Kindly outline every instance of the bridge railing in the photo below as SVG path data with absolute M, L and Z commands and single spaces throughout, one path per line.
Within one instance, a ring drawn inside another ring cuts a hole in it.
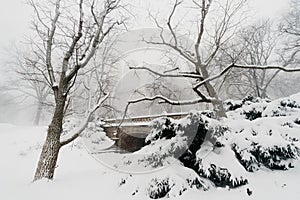
M 138 116 L 127 118 L 121 119 L 123 118 L 111 119 L 104 119 L 105 124 L 108 125 L 114 126 L 118 126 L 121 124 L 119 123 L 126 124 L 133 123 L 150 122 L 155 119 L 161 117 L 169 117 L 175 119 L 179 119 L 187 115 L 188 113 L 186 112 L 184 113 L 165 113 L 156 115 Z

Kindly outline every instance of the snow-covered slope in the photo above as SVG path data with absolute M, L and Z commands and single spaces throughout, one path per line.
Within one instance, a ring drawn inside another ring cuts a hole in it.
M 163 197 L 171 199 L 252 199 L 284 199 L 295 200 L 300 198 L 299 182 L 300 178 L 300 163 L 297 157 L 297 148 L 299 148 L 300 130 L 299 120 L 300 116 L 299 106 L 300 100 L 300 94 L 271 102 L 252 102 L 228 112 L 229 119 L 219 122 L 194 112 L 190 117 L 180 120 L 174 120 L 165 127 L 158 127 L 164 119 L 159 119 L 153 132 L 147 139 L 149 145 L 134 154 L 123 154 L 111 153 L 105 154 L 107 159 L 121 167 L 125 167 L 129 173 L 121 172 L 108 167 L 95 160 L 85 149 L 81 141 L 89 142 L 86 137 L 62 149 L 59 159 L 54 181 L 49 182 L 45 180 L 31 183 L 47 127 L 29 127 L 0 124 L 0 154 L 1 158 L 0 171 L 0 199 L 6 200 L 69 199 L 75 200 L 90 199 L 146 199 Z M 207 130 L 210 136 L 200 148 L 196 146 L 202 138 L 195 132 L 194 137 L 199 138 L 198 142 L 187 137 L 185 130 L 193 127 L 194 120 L 193 116 L 203 118 L 201 129 Z M 209 175 L 216 172 L 227 176 L 229 171 L 231 175 L 228 180 L 233 183 L 241 177 L 247 180 L 247 184 L 233 189 L 231 184 L 223 186 L 220 181 Z M 261 117 L 249 120 L 244 113 L 254 108 L 262 108 Z M 100 132 L 99 137 L 92 134 L 92 143 L 96 145 L 100 144 L 104 147 L 112 142 L 103 138 Z M 185 153 L 186 158 L 195 158 L 192 163 L 197 163 L 197 167 L 184 167 L 181 152 Z M 167 153 L 173 158 L 166 157 L 159 159 L 160 165 L 153 165 L 156 159 L 141 163 L 141 159 L 153 156 L 156 158 Z M 134 168 L 139 167 L 139 171 L 143 166 L 148 168 L 142 173 L 134 173 Z M 168 128 L 168 132 L 162 132 L 158 130 Z M 279 149 L 287 151 L 283 154 L 279 154 Z M 276 170 L 280 165 L 284 170 Z M 215 183 L 220 183 L 220 187 L 215 187 Z M 191 145 L 189 149 L 190 154 L 185 150 Z M 128 158 L 133 163 L 128 165 Z M 176 129 L 176 135 L 171 134 Z M 170 133 L 171 137 L 166 136 Z

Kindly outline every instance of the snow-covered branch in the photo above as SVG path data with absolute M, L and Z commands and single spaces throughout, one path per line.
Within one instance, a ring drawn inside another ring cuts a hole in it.
M 148 67 L 142 66 L 138 66 L 134 67 L 130 66 L 129 69 L 140 70 L 146 70 L 152 73 L 161 77 L 171 77 L 175 78 L 178 77 L 193 78 L 200 79 L 203 77 L 197 74 L 188 73 L 184 73 L 178 72 L 181 74 L 174 74 L 162 73 L 155 71 Z
M 204 80 L 198 83 L 194 86 L 194 89 L 196 89 L 203 85 L 204 84 L 211 81 L 221 77 L 222 76 L 227 73 L 230 69 L 234 68 L 247 69 L 257 69 L 264 70 L 271 69 L 275 69 L 287 72 L 300 72 L 300 68 L 288 68 L 280 66 L 265 66 L 249 65 L 245 65 L 235 64 L 233 63 L 227 67 L 219 73 Z
M 89 123 L 91 117 L 94 113 L 103 103 L 109 96 L 109 93 L 104 96 L 104 97 L 100 99 L 98 103 L 89 111 L 87 116 L 82 124 L 76 129 L 66 136 L 70 135 L 69 138 L 65 139 L 61 138 L 61 143 L 60 141 L 61 146 L 68 144 L 73 141 L 81 135 L 81 134 L 84 130 L 88 124 L 88 121 Z
M 160 95 L 154 95 L 156 96 L 149 97 L 145 97 L 133 100 L 128 101 L 128 104 L 139 103 L 137 102 L 148 101 L 153 101 L 158 99 L 159 100 L 163 100 L 159 103 L 167 103 L 173 105 L 188 105 L 195 104 L 203 102 L 212 102 L 219 101 L 219 100 L 211 98 L 207 98 L 205 99 L 199 98 L 191 100 L 172 100 L 164 96 Z
M 172 100 L 164 96 L 160 95 L 156 95 L 151 97 L 147 97 L 139 98 L 140 99 L 129 100 L 125 108 L 124 114 L 122 119 L 119 125 L 118 130 L 119 128 L 123 122 L 126 116 L 130 105 L 133 104 L 140 102 L 146 101 L 163 100 L 158 103 L 167 103 L 173 105 L 191 105 L 203 102 L 210 103 L 220 103 L 220 100 L 211 98 L 199 98 L 191 100 L 180 100 L 182 101 L 176 100 Z

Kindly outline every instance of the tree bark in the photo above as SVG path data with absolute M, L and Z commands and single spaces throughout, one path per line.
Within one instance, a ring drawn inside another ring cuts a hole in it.
M 219 101 L 214 101 L 212 102 L 213 108 L 216 114 L 216 117 L 219 118 L 223 117 L 227 118 L 227 116 L 225 110 L 225 109 L 221 100 Z M 217 99 L 219 99 L 219 98 L 213 86 L 208 82 L 207 84 L 206 82 L 207 90 L 207 91 L 210 97 Z
M 45 142 L 43 146 L 42 150 L 34 178 L 34 181 L 37 180 L 44 178 L 51 179 L 53 179 L 59 152 L 61 147 L 60 140 L 60 138 L 62 130 L 63 115 L 65 104 L 66 98 L 60 93 L 57 97 L 56 105 L 54 114 L 51 122 L 48 128 L 47 135 Z
M 218 118 L 224 117 L 227 118 L 227 117 L 224 106 L 223 105 L 222 101 L 213 101 L 212 103 L 214 111 L 215 111 L 217 119 Z M 218 100 L 219 98 L 217 94 L 217 93 L 214 88 L 210 83 L 211 82 L 206 82 L 204 85 L 207 91 L 209 96 Z M 207 67 L 200 64 L 197 64 L 196 67 L 198 73 L 202 73 L 201 74 L 205 80 L 206 79 L 210 77 L 209 76 L 208 72 L 206 68 Z

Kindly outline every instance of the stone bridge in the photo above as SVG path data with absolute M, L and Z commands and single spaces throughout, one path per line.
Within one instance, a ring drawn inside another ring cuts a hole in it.
M 141 149 L 145 144 L 145 139 L 152 129 L 149 125 L 151 121 L 157 118 L 162 117 L 169 117 L 175 119 L 179 119 L 186 116 L 189 113 L 167 113 L 165 114 L 146 116 L 140 116 L 122 119 L 108 119 L 104 120 L 105 124 L 103 126 L 105 132 L 106 132 L 107 136 L 116 141 L 116 145 L 120 148 L 124 150 L 132 152 Z

